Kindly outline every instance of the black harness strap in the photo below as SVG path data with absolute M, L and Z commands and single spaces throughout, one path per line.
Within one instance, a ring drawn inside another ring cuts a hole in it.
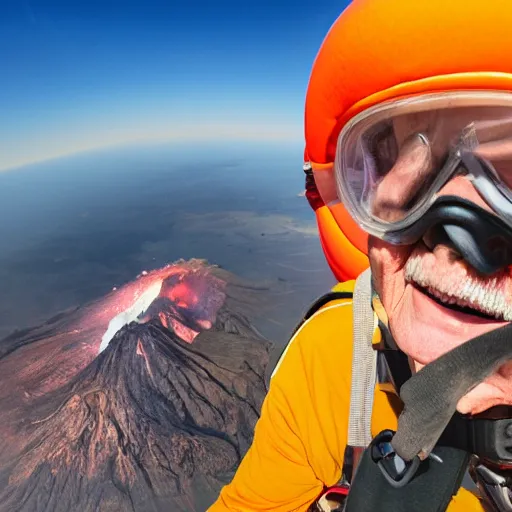
M 400 396 L 404 404 L 404 409 L 398 420 L 398 429 L 392 444 L 399 456 L 408 461 L 419 455 L 428 455 L 438 441 L 456 411 L 457 403 L 467 392 L 480 383 L 498 367 L 512 357 L 512 323 L 472 339 L 450 351 L 429 364 L 413 376 L 401 387 Z

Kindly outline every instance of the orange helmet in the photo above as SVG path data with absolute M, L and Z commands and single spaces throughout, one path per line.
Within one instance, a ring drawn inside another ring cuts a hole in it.
M 434 92 L 465 90 L 491 90 L 512 91 L 512 60 L 509 54 L 512 47 L 512 11 L 508 0 L 415 0 L 353 0 L 333 25 L 322 45 L 313 66 L 307 93 L 305 109 L 305 168 L 311 167 L 315 182 L 323 202 L 314 205 L 322 246 L 328 262 L 338 280 L 353 279 L 368 266 L 367 249 L 367 236 L 359 227 L 336 197 L 330 197 L 334 176 L 333 167 L 338 137 L 343 126 L 358 113 L 383 101 Z

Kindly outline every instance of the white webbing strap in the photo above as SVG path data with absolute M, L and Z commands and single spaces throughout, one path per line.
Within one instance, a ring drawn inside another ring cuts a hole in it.
M 354 447 L 367 447 L 372 440 L 371 431 L 371 421 L 377 369 L 377 351 L 372 348 L 372 341 L 375 324 L 375 316 L 372 306 L 371 271 L 368 269 L 356 279 L 353 300 L 353 349 L 350 410 L 348 433 L 348 445 Z

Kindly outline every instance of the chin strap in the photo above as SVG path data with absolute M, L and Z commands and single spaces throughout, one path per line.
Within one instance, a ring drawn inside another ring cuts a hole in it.
M 423 461 L 431 452 L 456 411 L 458 401 L 478 384 L 482 382 L 498 367 L 512 358 L 512 323 L 477 337 L 457 347 L 426 366 L 422 370 L 415 374 L 401 387 L 400 396 L 405 405 L 398 421 L 398 429 L 392 443 L 397 454 L 405 460 L 411 460 L 418 456 Z M 512 462 L 510 455 L 506 458 Z

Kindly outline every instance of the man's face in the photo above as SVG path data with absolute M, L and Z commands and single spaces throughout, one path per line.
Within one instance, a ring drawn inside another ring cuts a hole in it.
M 470 339 L 505 325 L 502 315 L 509 319 L 512 315 L 512 276 L 509 268 L 490 276 L 482 277 L 449 247 L 442 245 L 429 249 L 423 239 L 413 246 L 403 247 L 395 246 L 370 236 L 369 255 L 375 285 L 387 314 L 391 331 L 398 345 L 409 357 L 413 370 L 417 371 L 443 354 Z M 502 366 L 491 376 L 461 399 L 457 407 L 460 412 L 476 414 L 496 405 L 504 404 L 512 405 L 512 361 Z M 400 146 L 410 145 L 402 161 L 402 168 L 395 169 L 395 179 L 391 170 L 387 183 L 383 180 L 383 187 L 375 197 L 387 198 L 388 207 L 390 196 L 394 202 L 400 195 L 400 188 L 412 159 L 420 159 L 424 157 L 420 146 L 411 146 L 404 135 L 412 133 L 411 128 L 397 125 L 395 131 Z M 449 181 L 439 194 L 463 197 L 486 209 L 491 210 L 468 180 L 461 175 Z M 446 134 L 465 125 L 462 119 L 453 118 L 453 128 L 445 123 L 442 130 Z M 489 315 L 477 314 L 484 306 L 494 312 Z M 453 304 L 467 308 L 466 312 L 454 309 Z M 425 127 L 419 126 L 413 128 L 422 131 Z

